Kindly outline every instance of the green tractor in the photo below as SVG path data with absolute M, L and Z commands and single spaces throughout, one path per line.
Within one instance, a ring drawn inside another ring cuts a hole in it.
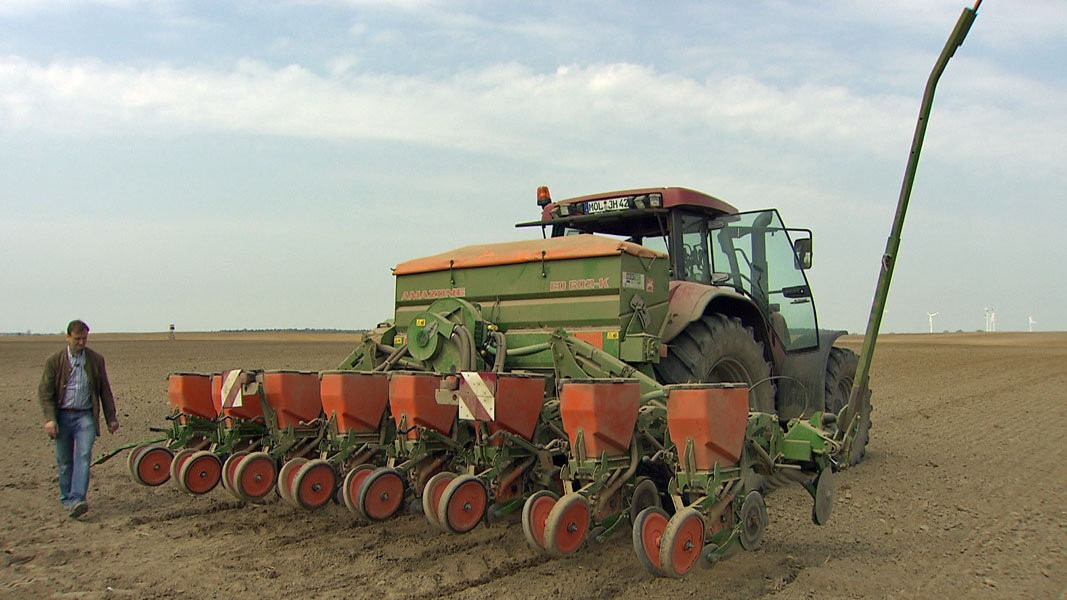
M 643 332 L 655 334 L 662 345 L 658 361 L 652 360 L 656 379 L 664 383 L 715 382 L 743 382 L 751 385 L 751 410 L 778 415 L 782 421 L 822 411 L 837 415 L 848 401 L 858 361 L 856 352 L 832 345 L 845 331 L 819 329 L 812 292 L 804 272 L 813 263 L 811 230 L 786 227 L 776 209 L 742 212 L 717 198 L 686 188 L 669 187 L 611 192 L 552 202 L 546 187 L 539 190 L 538 203 L 542 208 L 542 220 L 518 226 L 541 226 L 546 236 L 553 238 L 588 234 L 608 236 L 654 249 L 667 254 L 669 282 L 666 319 L 648 323 Z M 869 427 L 870 397 L 867 391 L 857 434 L 846 460 L 853 465 L 863 458 Z

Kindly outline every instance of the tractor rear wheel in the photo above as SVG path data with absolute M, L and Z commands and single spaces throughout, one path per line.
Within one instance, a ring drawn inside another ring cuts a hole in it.
M 825 377 L 824 410 L 834 414 L 839 414 L 849 400 L 858 367 L 859 357 L 855 352 L 844 348 L 832 347 L 828 357 Z M 871 395 L 870 388 L 865 388 L 859 413 L 858 429 L 847 457 L 842 457 L 850 465 L 858 464 L 863 459 L 869 438 L 871 407 L 870 399 Z
M 675 338 L 668 344 L 667 356 L 662 359 L 656 369 L 659 379 L 665 383 L 745 383 L 752 386 L 749 394 L 750 410 L 775 414 L 775 389 L 770 377 L 770 367 L 763 353 L 763 344 L 757 341 L 751 328 L 743 325 L 739 319 L 712 313 L 692 322 Z

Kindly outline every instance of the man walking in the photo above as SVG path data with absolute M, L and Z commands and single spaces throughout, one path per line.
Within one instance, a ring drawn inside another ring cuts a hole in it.
M 38 391 L 38 398 L 44 414 L 44 429 L 49 436 L 54 439 L 61 501 L 72 518 L 78 518 L 88 511 L 87 495 L 92 447 L 100 431 L 100 412 L 102 407 L 109 432 L 113 434 L 119 429 L 115 405 L 106 371 L 104 358 L 98 353 L 86 347 L 89 331 L 88 325 L 79 319 L 69 323 L 66 336 L 67 346 L 47 359 Z

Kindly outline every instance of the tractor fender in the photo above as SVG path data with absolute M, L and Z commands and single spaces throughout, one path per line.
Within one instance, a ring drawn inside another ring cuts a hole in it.
M 750 298 L 730 287 L 712 286 L 693 282 L 676 280 L 669 283 L 669 308 L 668 317 L 664 324 L 661 339 L 662 343 L 668 343 L 684 330 L 689 324 L 707 314 L 713 313 L 738 318 L 746 327 L 751 327 L 755 339 L 763 344 L 765 356 L 771 361 L 771 347 L 767 322 L 765 318 Z

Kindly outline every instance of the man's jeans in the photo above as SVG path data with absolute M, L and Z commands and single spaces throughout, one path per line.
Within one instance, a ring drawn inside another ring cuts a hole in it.
M 96 437 L 94 418 L 91 410 L 81 411 L 61 410 L 57 410 L 57 423 L 58 431 L 55 444 L 61 502 L 68 509 L 78 502 L 85 501 L 87 495 L 92 448 Z

